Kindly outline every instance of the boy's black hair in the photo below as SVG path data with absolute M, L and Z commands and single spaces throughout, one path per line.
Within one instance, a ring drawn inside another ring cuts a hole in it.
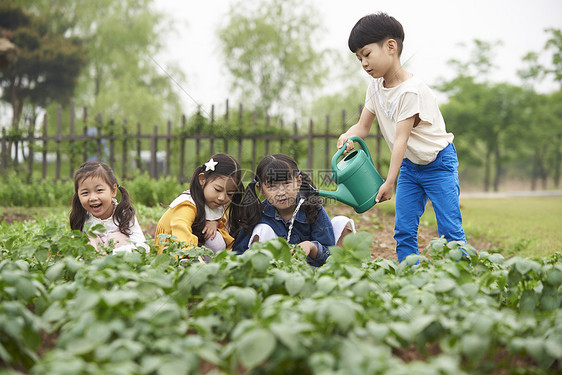
M 366 45 L 373 43 L 378 43 L 379 45 L 387 39 L 393 39 L 397 41 L 399 57 L 401 55 L 402 51 L 405 34 L 402 25 L 394 17 L 382 12 L 370 14 L 363 17 L 358 21 L 352 29 L 348 41 L 348 46 L 352 53 L 355 53 Z

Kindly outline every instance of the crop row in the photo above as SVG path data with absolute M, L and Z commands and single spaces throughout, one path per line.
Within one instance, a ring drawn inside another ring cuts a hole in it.
M 53 220 L 0 225 L 0 361 L 8 373 L 55 374 L 234 374 L 241 373 L 264 374 L 443 374 L 528 373 L 547 374 L 560 372 L 562 357 L 562 267 L 560 253 L 544 259 L 504 258 L 499 254 L 479 253 L 469 246 L 436 238 L 422 255 L 410 257 L 402 265 L 387 259 L 370 259 L 371 235 L 363 233 L 345 238 L 344 249 L 334 248 L 327 264 L 315 270 L 306 264 L 303 252 L 280 239 L 258 245 L 240 256 L 221 251 L 207 263 L 197 261 L 198 255 L 208 255 L 204 248 L 184 252 L 176 242 L 160 255 L 155 252 L 100 256 L 88 245 L 87 236 Z

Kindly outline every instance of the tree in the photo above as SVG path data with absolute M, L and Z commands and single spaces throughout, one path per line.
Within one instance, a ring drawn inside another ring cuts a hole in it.
M 546 74 L 551 74 L 554 76 L 554 80 L 559 83 L 561 90 L 562 88 L 562 31 L 559 29 L 549 28 L 546 30 L 552 34 L 545 44 L 545 50 L 552 50 L 552 68 L 546 70 Z
M 441 90 L 449 94 L 449 101 L 441 107 L 449 129 L 464 141 L 459 143 L 459 154 L 468 154 L 471 159 L 481 159 L 484 166 L 484 190 L 488 191 L 492 187 L 497 192 L 503 171 L 503 165 L 510 149 L 506 147 L 510 140 L 510 135 L 517 133 L 512 130 L 523 126 L 522 115 L 525 105 L 525 96 L 523 91 L 520 87 L 505 83 L 491 83 L 485 79 L 494 67 L 491 57 L 492 48 L 494 44 L 482 41 L 476 40 L 469 62 L 454 60 L 450 63 L 457 67 L 458 77 L 442 85 Z
M 218 32 L 225 64 L 233 78 L 232 87 L 246 103 L 266 113 L 282 109 L 286 112 L 286 107 L 298 105 L 302 100 L 302 95 L 306 90 L 318 86 L 326 74 L 327 64 L 322 64 L 325 51 L 317 44 L 316 33 L 321 29 L 315 8 L 307 3 L 294 0 L 261 0 L 256 2 L 239 1 L 231 5 L 228 21 Z
M 461 161 L 466 156 L 473 160 L 480 160 L 484 166 L 484 191 L 489 191 L 492 186 L 494 191 L 498 191 L 503 169 L 503 164 L 512 149 L 506 147 L 510 140 L 513 128 L 518 128 L 522 126 L 522 120 L 520 115 L 523 110 L 524 96 L 523 91 L 520 87 L 504 83 L 495 84 L 485 83 L 476 83 L 471 77 L 455 78 L 453 86 L 455 90 L 446 104 L 442 106 L 443 114 L 447 122 L 447 126 L 461 141 L 457 142 Z
M 45 106 L 53 102 L 67 101 L 73 94 L 81 70 L 86 62 L 86 56 L 81 39 L 49 30 L 49 18 L 45 16 L 38 16 L 25 12 L 22 7 L 12 2 L 2 2 L 0 6 L 0 32 L 17 47 L 17 62 L 9 65 L 6 69 L 0 70 L 0 86 L 2 90 L 2 99 L 10 103 L 12 108 L 12 127 L 16 127 L 20 121 L 26 102 L 31 106 L 33 115 L 37 106 Z
M 534 85 L 533 84 L 544 80 L 548 77 L 552 77 L 554 81 L 558 83 L 562 90 L 562 31 L 558 29 L 550 28 L 544 30 L 551 34 L 544 47 L 540 52 L 531 51 L 522 58 L 527 64 L 526 68 L 518 70 L 519 76 L 523 79 L 526 84 Z M 549 58 L 545 56 L 551 52 L 550 63 L 541 63 L 541 58 L 547 59 Z
M 172 26 L 172 22 L 162 14 L 152 9 L 153 0 L 124 0 L 120 1 L 106 0 L 87 1 L 79 0 L 60 1 L 42 0 L 21 0 L 27 4 L 31 10 L 52 20 L 50 28 L 83 39 L 88 52 L 89 63 L 80 76 L 76 93 L 76 102 L 88 106 L 91 113 L 103 113 L 104 118 L 127 118 L 129 124 L 142 123 L 145 128 L 158 124 L 164 125 L 167 117 L 179 118 L 181 110 L 176 85 L 170 76 L 181 82 L 185 78 L 177 67 L 166 66 L 154 58 L 158 50 L 162 48 L 162 39 Z
M 342 130 L 343 125 L 347 128 L 357 122 L 360 113 L 359 108 L 364 104 L 366 91 L 370 79 L 362 70 L 361 66 L 354 54 L 349 52 L 340 56 L 334 54 L 330 56 L 331 69 L 329 78 L 330 86 L 324 90 L 326 94 L 316 96 L 312 102 L 310 112 L 310 116 L 318 123 L 325 121 L 325 116 L 329 116 L 333 121 L 336 131 Z M 345 124 L 341 123 L 342 115 L 343 110 L 346 114 Z
M 560 121 L 562 114 L 562 109 L 560 105 L 560 98 L 562 94 L 562 89 L 555 93 L 542 95 L 536 94 L 533 99 L 525 103 L 532 108 L 529 112 L 529 125 L 532 126 L 533 132 L 525 137 L 533 146 L 534 154 L 532 181 L 532 187 L 536 187 L 536 178 L 540 178 L 544 187 L 546 187 L 548 175 L 552 175 L 556 188 L 560 185 L 562 136 L 562 125 Z M 544 47 L 540 53 L 530 52 L 522 58 L 527 64 L 526 68 L 519 70 L 518 73 L 525 85 L 531 88 L 534 93 L 536 85 L 550 76 L 562 88 L 562 32 L 557 29 L 550 28 L 545 30 L 551 34 Z M 551 51 L 550 63 L 542 64 L 541 59 Z
M 493 53 L 502 43 L 501 41 L 489 42 L 475 39 L 473 48 L 471 50 L 470 58 L 464 62 L 457 59 L 453 59 L 449 60 L 449 64 L 456 68 L 459 78 L 470 77 L 479 82 L 488 81 L 491 73 L 497 68 L 493 63 Z M 461 46 L 466 47 L 462 42 Z

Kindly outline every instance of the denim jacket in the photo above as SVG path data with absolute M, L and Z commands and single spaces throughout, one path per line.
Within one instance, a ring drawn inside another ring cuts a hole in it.
M 331 221 L 325 209 L 322 206 L 319 210 L 317 219 L 311 223 L 306 222 L 307 217 L 303 211 L 299 211 L 296 216 L 289 241 L 290 244 L 297 244 L 304 241 L 311 241 L 317 246 L 318 250 L 317 257 L 314 259 L 308 256 L 306 261 L 312 266 L 318 267 L 323 265 L 330 254 L 328 247 L 335 245 L 335 238 Z M 277 211 L 273 205 L 264 200 L 264 209 L 259 223 L 268 224 L 279 237 L 287 238 L 291 220 L 285 221 Z M 240 254 L 244 253 L 248 248 L 248 244 L 250 240 L 251 232 L 247 233 L 242 229 L 233 246 L 233 250 Z

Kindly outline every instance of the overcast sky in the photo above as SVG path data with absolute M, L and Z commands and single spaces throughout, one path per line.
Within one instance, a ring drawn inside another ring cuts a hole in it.
M 320 17 L 327 30 L 322 45 L 348 54 L 347 41 L 350 30 L 358 19 L 367 14 L 379 11 L 387 12 L 401 22 L 405 30 L 405 42 L 403 60 L 408 60 L 408 69 L 432 86 L 440 78 L 451 78 L 455 72 L 446 64 L 452 58 L 467 59 L 467 49 L 458 46 L 462 42 L 471 47 L 474 38 L 490 42 L 500 40 L 503 44 L 495 50 L 494 63 L 500 67 L 495 73 L 494 80 L 520 84 L 515 72 L 524 66 L 520 59 L 530 51 L 542 51 L 548 35 L 543 31 L 550 26 L 562 30 L 562 0 L 478 0 L 468 1 L 446 0 L 301 0 L 313 2 L 320 11 Z M 170 30 L 167 36 L 167 48 L 153 57 L 164 69 L 170 61 L 175 61 L 186 74 L 186 80 L 177 82 L 183 87 L 181 92 L 185 110 L 192 111 L 198 103 L 208 107 L 212 104 L 219 105 L 228 98 L 227 89 L 228 75 L 219 51 L 216 31 L 227 16 L 231 0 L 156 0 L 157 8 L 167 13 L 175 20 L 176 32 Z M 550 91 L 558 88 L 551 82 L 542 86 L 542 90 Z

